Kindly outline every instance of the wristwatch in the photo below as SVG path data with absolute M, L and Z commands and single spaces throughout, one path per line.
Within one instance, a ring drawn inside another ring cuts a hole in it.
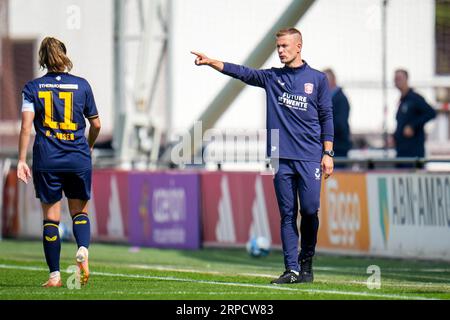
M 325 155 L 327 155 L 333 158 L 334 156 L 334 151 L 332 150 L 324 150 L 323 153 Z

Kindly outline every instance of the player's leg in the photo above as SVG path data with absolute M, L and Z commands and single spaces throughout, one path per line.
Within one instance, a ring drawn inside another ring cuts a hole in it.
M 60 260 L 61 242 L 59 234 L 59 227 L 61 206 L 60 201 L 62 197 L 62 189 L 61 180 L 59 174 L 45 172 L 33 171 L 33 180 L 37 198 L 41 199 L 41 204 L 43 212 L 43 245 L 46 261 L 50 271 L 49 280 L 42 285 L 45 287 L 59 287 L 62 285 L 60 271 Z
M 285 267 L 286 271 L 279 278 L 272 281 L 275 284 L 294 283 L 298 281 L 299 267 L 297 258 L 298 256 L 298 245 L 299 235 L 297 225 L 298 208 L 297 197 L 297 179 L 295 171 L 292 166 L 290 160 L 280 159 L 278 168 L 276 168 L 276 173 L 274 179 L 274 185 L 280 213 L 281 217 L 281 238 Z
M 68 199 L 69 208 L 73 223 L 73 232 L 78 248 L 75 256 L 79 272 L 80 279 L 80 283 L 84 285 L 88 282 L 89 276 L 88 251 L 90 243 L 90 222 L 87 211 L 88 204 L 88 200 L 74 199 Z
M 73 223 L 73 232 L 77 245 L 76 260 L 80 275 L 80 283 L 83 285 L 87 283 L 89 276 L 88 254 L 88 250 L 90 243 L 90 222 L 88 214 L 88 201 L 90 197 L 91 177 L 91 170 L 81 172 L 67 173 L 64 176 L 64 192 L 68 200 L 68 204 Z
M 48 204 L 41 202 L 41 207 L 42 205 L 44 219 L 43 224 L 43 244 L 46 261 L 50 271 L 49 280 L 43 284 L 43 287 L 61 287 L 62 285 L 60 270 L 60 262 L 61 242 L 59 232 L 59 228 L 61 205 L 59 200 L 57 203 Z
M 301 249 L 298 258 L 300 266 L 301 277 L 300 282 L 313 282 L 313 272 L 312 267 L 313 257 L 315 254 L 315 250 L 319 225 L 318 211 L 320 206 L 321 174 L 320 163 L 310 162 L 298 162 L 296 163 L 300 177 L 298 182 L 299 188 L 300 209 L 301 217 L 300 229 L 301 239 Z
M 78 248 L 82 247 L 89 248 L 90 242 L 90 222 L 88 214 L 88 200 L 78 199 L 72 199 L 68 198 L 68 203 L 70 214 L 72 218 L 73 226 L 73 232 Z

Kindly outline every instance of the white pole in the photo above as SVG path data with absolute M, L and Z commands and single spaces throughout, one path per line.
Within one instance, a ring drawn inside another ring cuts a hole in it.
M 386 18 L 387 10 L 388 0 L 382 0 L 382 44 L 381 48 L 382 52 L 382 92 L 383 114 L 383 122 L 382 127 L 383 135 L 383 139 L 384 157 L 387 157 L 388 153 L 388 135 L 387 120 L 388 114 L 387 91 L 387 56 L 386 58 L 387 50 L 387 22 Z

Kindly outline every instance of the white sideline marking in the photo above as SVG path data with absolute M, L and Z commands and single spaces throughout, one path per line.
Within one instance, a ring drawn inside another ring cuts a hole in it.
M 139 264 L 128 264 L 124 266 L 132 268 L 147 270 L 167 271 L 192 273 L 196 273 L 216 275 L 231 275 L 246 276 L 266 278 L 275 278 L 274 274 L 255 273 L 245 272 L 235 273 L 231 273 L 215 271 L 205 271 L 196 269 L 178 268 L 174 266 L 151 265 Z M 413 284 L 415 283 L 406 283 L 400 284 L 392 283 L 388 283 L 384 280 L 383 286 L 415 287 L 421 288 L 425 287 L 430 288 L 437 288 L 450 290 L 450 287 L 448 283 L 439 284 L 427 283 Z M 333 283 L 346 284 L 351 283 L 355 284 L 366 285 L 366 281 L 345 281 L 333 280 Z M 448 280 L 448 278 L 428 276 L 416 276 L 412 275 L 411 277 L 416 278 L 426 278 L 438 280 Z M 323 268 L 317 267 L 315 270 L 326 269 L 332 269 L 327 267 Z M 327 283 L 330 281 L 329 280 L 317 281 L 320 283 Z M 389 273 L 389 275 L 394 275 L 393 273 Z M 403 275 L 401 274 L 394 274 L 397 275 Z M 357 270 L 361 272 L 361 269 Z
M 205 274 L 223 274 L 227 272 L 210 271 L 206 271 L 194 269 L 180 268 L 173 266 L 152 265 L 138 264 L 127 264 L 123 265 L 133 268 L 151 270 L 169 271 L 180 272 L 202 273 Z M 397 268 L 399 269 L 391 268 L 382 268 L 381 270 L 383 274 L 386 274 L 396 276 L 404 276 L 406 275 L 397 272 L 405 271 L 424 272 L 447 272 L 446 269 L 419 269 Z M 355 272 L 362 272 L 362 276 L 365 275 L 365 268 L 343 267 L 314 267 L 314 270 L 323 271 L 337 271 L 350 273 Z M 411 274 L 407 277 L 419 279 L 439 280 L 440 281 L 445 280 L 449 280 L 449 277 L 444 277 L 425 275 Z M 256 276 L 272 278 L 275 276 L 272 274 L 254 273 L 247 272 L 249 273 L 234 273 L 237 274 L 247 276 Z M 252 266 L 256 269 L 260 268 L 267 271 L 267 267 Z M 443 285 L 449 285 L 448 282 Z
M 302 293 L 301 292 L 312 294 L 334 294 L 339 295 L 362 296 L 367 297 L 390 298 L 395 299 L 418 300 L 439 300 L 439 299 L 417 296 L 408 296 L 392 294 L 380 294 L 365 292 L 339 291 L 335 290 L 312 289 L 308 289 L 285 287 L 274 285 L 262 285 L 243 283 L 200 280 L 178 278 L 172 277 L 150 276 L 134 274 L 111 273 L 103 272 L 91 272 L 91 275 L 114 277 L 131 278 L 156 280 L 185 282 L 215 285 L 232 286 L 256 288 L 285 291 Z M 48 271 L 46 268 L 29 266 L 20 266 L 0 264 L 0 268 L 17 270 L 38 271 Z
M 259 295 L 262 293 L 251 291 L 252 292 L 238 291 L 228 291 L 224 292 L 216 291 L 171 291 L 170 294 L 185 295 L 238 295 Z M 134 291 L 130 294 L 137 295 L 166 295 L 169 293 L 166 291 L 162 292 L 154 291 Z M 54 296 L 54 291 L 50 291 L 46 293 L 41 291 L 36 292 L 20 292 L 20 295 L 37 295 L 41 296 L 46 295 Z M 105 292 L 95 292 L 96 295 L 108 295 L 115 294 L 128 295 L 131 293 L 128 291 L 109 291 Z M 2 292 L 0 296 L 6 296 L 10 295 L 13 296 L 17 295 L 17 292 Z M 297 295 L 297 292 L 283 292 L 284 295 Z M 71 294 L 75 295 L 79 292 L 75 291 L 67 291 L 63 294 Z

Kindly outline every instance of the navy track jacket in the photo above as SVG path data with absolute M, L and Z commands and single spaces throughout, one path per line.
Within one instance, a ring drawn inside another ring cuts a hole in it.
M 312 68 L 305 62 L 298 68 L 284 67 L 258 70 L 230 63 L 225 63 L 222 73 L 240 80 L 250 85 L 264 88 L 266 92 L 267 106 L 266 122 L 267 126 L 267 157 L 318 162 L 322 161 L 323 141 L 333 141 L 334 130 L 333 125 L 333 114 L 331 98 L 325 74 Z M 277 143 L 275 135 L 279 134 L 279 143 Z

